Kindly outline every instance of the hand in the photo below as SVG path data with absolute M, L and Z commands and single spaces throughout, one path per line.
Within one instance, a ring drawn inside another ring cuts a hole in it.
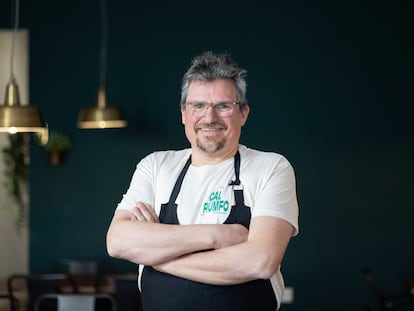
M 132 212 L 135 218 L 134 220 L 148 222 L 155 223 L 159 223 L 159 221 L 158 217 L 155 212 L 155 211 L 151 205 L 142 202 L 138 202 L 136 207 L 132 210 Z

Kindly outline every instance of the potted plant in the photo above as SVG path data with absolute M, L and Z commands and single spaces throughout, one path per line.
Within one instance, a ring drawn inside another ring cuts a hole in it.
M 28 153 L 29 143 L 29 137 L 27 133 L 17 133 L 8 135 L 9 144 L 2 148 L 4 167 L 5 180 L 4 185 L 7 190 L 7 192 L 11 199 L 12 206 L 10 207 L 16 206 L 17 210 L 16 227 L 18 235 L 21 235 L 28 224 L 27 214 L 28 202 L 28 171 L 29 157 Z
M 49 141 L 43 146 L 48 152 L 48 157 L 49 163 L 55 166 L 61 165 L 65 158 L 66 153 L 72 146 L 71 142 L 68 136 L 60 132 L 56 131 L 50 131 L 49 136 Z

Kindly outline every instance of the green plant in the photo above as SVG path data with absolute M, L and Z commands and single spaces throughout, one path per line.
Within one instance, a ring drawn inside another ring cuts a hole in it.
M 5 180 L 4 185 L 8 192 L 10 197 L 17 207 L 18 211 L 16 221 L 17 232 L 21 235 L 22 229 L 27 227 L 28 223 L 28 204 L 27 200 L 28 194 L 28 173 L 29 157 L 28 153 L 29 143 L 29 137 L 27 133 L 17 133 L 8 135 L 9 141 L 9 145 L 3 148 L 2 150 L 5 167 Z
M 56 131 L 50 131 L 49 135 L 49 139 L 47 143 L 47 144 L 44 145 L 44 148 L 49 151 L 65 151 L 71 148 L 71 142 L 68 136 L 60 132 Z

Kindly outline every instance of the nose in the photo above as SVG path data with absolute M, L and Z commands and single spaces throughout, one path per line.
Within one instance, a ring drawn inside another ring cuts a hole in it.
M 204 119 L 211 120 L 216 120 L 217 118 L 217 113 L 212 104 L 210 104 L 207 108 L 203 117 Z

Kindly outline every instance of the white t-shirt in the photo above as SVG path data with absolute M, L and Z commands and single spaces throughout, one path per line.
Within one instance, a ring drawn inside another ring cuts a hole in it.
M 298 234 L 298 207 L 296 195 L 296 184 L 294 172 L 292 167 L 285 157 L 276 153 L 259 151 L 240 145 L 239 149 L 241 161 L 240 170 L 240 179 L 243 190 L 245 205 L 251 208 L 252 218 L 259 216 L 269 216 L 281 218 L 289 222 L 295 228 L 294 235 Z M 234 157 L 217 164 L 197 167 L 191 164 L 185 176 L 177 199 L 177 216 L 180 224 L 223 224 L 229 214 L 234 201 L 233 186 L 229 186 L 229 182 L 235 179 L 234 166 Z M 118 205 L 118 209 L 132 210 L 140 200 L 153 206 L 159 215 L 161 205 L 168 202 L 173 188 L 178 177 L 191 153 L 191 148 L 177 151 L 161 151 L 150 154 L 139 162 L 133 175 L 129 188 Z M 270 279 L 279 304 L 283 295 L 284 283 L 280 270 Z

